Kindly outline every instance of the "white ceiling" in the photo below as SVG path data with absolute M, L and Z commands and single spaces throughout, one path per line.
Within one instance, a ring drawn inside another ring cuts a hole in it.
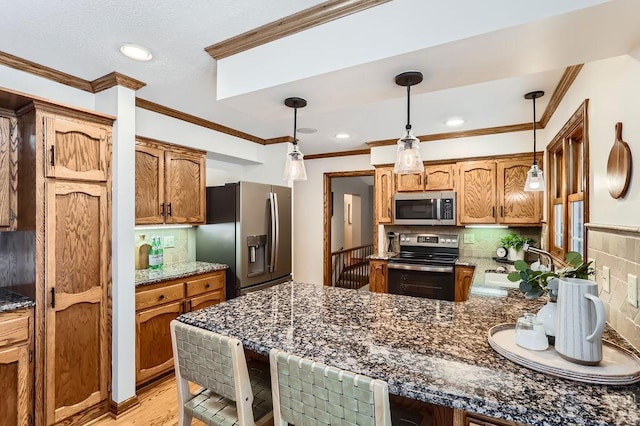
M 521 97 L 530 90 L 544 90 L 548 94 L 537 103 L 541 114 L 566 66 L 624 54 L 640 46 L 640 0 L 540 0 L 533 2 L 526 0 L 396 0 L 233 56 L 216 63 L 203 49 L 207 46 L 321 2 L 317 0 L 191 0 L 185 3 L 172 0 L 114 0 L 107 2 L 24 0 L 3 4 L 4 21 L 0 29 L 0 50 L 91 81 L 114 70 L 147 83 L 137 96 L 265 138 L 292 135 L 293 113 L 281 103 L 288 96 L 302 96 L 310 102 L 299 114 L 299 127 L 318 128 L 318 133 L 299 135 L 301 150 L 306 154 L 365 148 L 362 142 L 400 137 L 406 117 L 405 89 L 394 84 L 394 75 L 407 70 L 421 70 L 426 80 L 412 89 L 412 125 L 417 135 L 531 122 L 531 103 Z M 126 42 L 147 46 L 155 56 L 151 62 L 136 62 L 122 56 L 117 49 Z M 465 125 L 449 129 L 442 123 L 453 114 L 465 118 Z M 353 135 L 348 141 L 337 141 L 333 135 L 341 130 Z

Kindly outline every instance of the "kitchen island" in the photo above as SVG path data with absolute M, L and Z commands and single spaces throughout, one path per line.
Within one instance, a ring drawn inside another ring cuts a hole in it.
M 367 292 L 290 282 L 257 292 L 202 310 L 181 315 L 177 320 L 240 339 L 247 348 L 265 355 L 275 347 L 295 354 L 386 381 L 391 394 L 519 423 L 538 425 L 640 425 L 640 384 L 618 387 L 585 384 L 561 379 L 532 371 L 506 360 L 491 349 L 487 342 L 487 332 L 494 324 L 513 323 L 524 311 L 536 312 L 545 300 L 526 301 L 516 290 L 509 290 L 506 298 L 472 296 L 465 302 L 458 303 Z M 604 337 L 629 349 L 631 347 L 609 328 Z

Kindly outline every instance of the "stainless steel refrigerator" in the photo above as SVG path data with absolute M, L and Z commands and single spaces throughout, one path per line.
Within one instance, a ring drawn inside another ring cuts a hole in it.
M 226 293 L 228 299 L 289 280 L 291 276 L 291 188 L 250 182 L 240 182 L 206 188 L 206 202 L 207 224 L 196 227 L 196 259 L 200 261 L 225 263 L 229 265 L 226 277 Z

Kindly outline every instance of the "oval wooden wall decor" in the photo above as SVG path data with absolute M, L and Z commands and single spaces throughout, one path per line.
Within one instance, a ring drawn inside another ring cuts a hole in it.
M 610 195 L 615 199 L 623 197 L 627 191 L 630 179 L 632 164 L 631 152 L 629 146 L 622 139 L 622 123 L 618 122 L 615 127 L 616 135 L 616 139 L 610 152 L 607 164 L 607 185 Z

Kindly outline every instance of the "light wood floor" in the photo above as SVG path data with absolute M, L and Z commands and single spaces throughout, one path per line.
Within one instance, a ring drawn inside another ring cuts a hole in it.
M 171 376 L 150 388 L 145 390 L 138 394 L 140 405 L 121 416 L 116 420 L 107 415 L 89 424 L 93 426 L 133 425 L 148 426 L 161 426 L 168 425 L 173 426 L 178 424 L 178 407 L 175 377 Z M 193 418 L 192 426 L 207 426 L 202 422 Z M 198 387 L 194 385 L 192 392 Z

